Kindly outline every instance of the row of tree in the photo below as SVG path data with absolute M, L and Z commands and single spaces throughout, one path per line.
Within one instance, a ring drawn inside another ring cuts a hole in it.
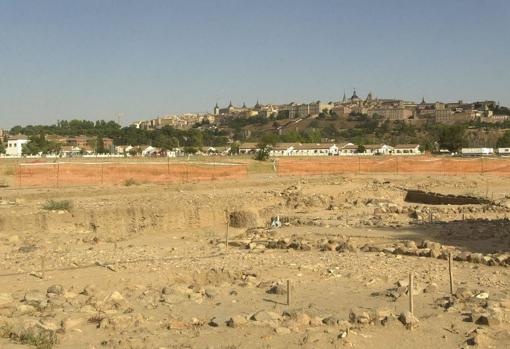
M 317 143 L 329 139 L 339 142 L 352 142 L 360 145 L 374 143 L 394 144 L 399 143 L 413 143 L 420 144 L 424 150 L 434 151 L 439 148 L 457 152 L 462 147 L 473 146 L 473 134 L 483 134 L 484 125 L 454 125 L 428 124 L 422 127 L 417 127 L 401 121 L 390 121 L 358 115 L 356 125 L 350 128 L 337 128 L 335 121 L 321 120 L 313 120 L 306 129 L 291 129 L 281 133 L 276 126 L 268 131 L 254 129 L 250 137 L 239 137 L 238 132 L 232 131 L 231 127 L 238 130 L 246 125 L 263 124 L 264 118 L 254 118 L 248 122 L 242 119 L 233 120 L 223 129 L 204 127 L 181 130 L 168 126 L 155 130 L 146 130 L 133 127 L 123 127 L 112 121 L 100 121 L 94 122 L 83 120 L 59 121 L 56 125 L 16 126 L 10 130 L 10 134 L 24 134 L 30 137 L 30 143 L 25 147 L 27 154 L 58 152 L 62 144 L 47 141 L 45 135 L 52 134 L 67 136 L 87 135 L 94 140 L 93 148 L 102 153 L 112 151 L 103 147 L 103 138 L 112 138 L 115 145 L 150 145 L 167 150 L 186 147 L 190 152 L 204 146 L 224 146 L 234 141 L 242 142 L 249 141 L 264 144 L 273 144 L 285 142 L 306 143 Z M 510 147 L 510 131 L 506 131 L 495 143 L 496 147 Z M 5 153 L 5 147 L 0 143 L 0 153 Z

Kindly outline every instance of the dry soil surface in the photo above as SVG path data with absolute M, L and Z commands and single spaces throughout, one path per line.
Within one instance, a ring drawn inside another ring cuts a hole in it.
M 151 185 L 55 189 L 0 189 L 0 348 L 307 348 L 510 348 L 510 250 L 508 182 L 506 178 L 474 176 L 346 176 L 287 178 L 262 175 L 235 181 L 163 186 Z M 491 205 L 431 206 L 403 202 L 407 189 L 420 189 L 439 193 L 489 196 Z M 65 210 L 43 209 L 48 200 L 69 200 L 73 207 Z M 448 256 L 453 258 L 453 295 L 450 291 Z M 413 314 L 409 313 L 409 292 L 413 294 Z M 282 227 L 270 227 L 276 216 Z M 414 286 L 410 288 L 408 275 L 412 274 Z

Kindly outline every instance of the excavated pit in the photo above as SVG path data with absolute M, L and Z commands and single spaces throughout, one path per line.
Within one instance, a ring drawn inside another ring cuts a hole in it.
M 434 205 L 477 205 L 490 204 L 491 201 L 483 198 L 471 196 L 453 195 L 447 195 L 438 193 L 426 192 L 418 190 L 408 190 L 404 200 L 405 202 L 414 203 Z

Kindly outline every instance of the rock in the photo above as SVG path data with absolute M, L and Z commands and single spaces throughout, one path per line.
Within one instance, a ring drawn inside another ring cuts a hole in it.
M 485 292 L 483 292 L 479 293 L 477 296 L 476 294 L 476 298 L 481 299 L 488 299 L 489 297 L 489 293 Z
M 275 328 L 275 333 L 279 335 L 284 335 L 292 333 L 290 332 L 292 331 L 288 328 L 282 327 L 279 327 Z
M 26 304 L 21 304 L 16 307 L 16 313 L 19 315 L 24 315 L 33 314 L 35 311 L 36 313 L 36 308 L 34 306 Z
M 5 308 L 9 308 L 14 307 L 14 300 L 10 293 L 0 293 L 0 309 Z
M 97 287 L 95 285 L 91 284 L 86 286 L 81 293 L 82 294 L 88 296 L 92 296 L 96 295 L 97 291 Z
M 502 253 L 504 254 L 500 254 L 496 255 L 495 259 L 497 263 L 502 264 L 503 264 L 509 260 L 510 256 L 510 254 Z
M 456 290 L 455 294 L 456 298 L 464 300 L 473 297 L 473 293 L 469 289 L 462 287 L 460 287 Z
M 321 318 L 317 316 L 315 316 L 310 319 L 310 326 L 315 327 L 321 326 L 323 323 Z
M 247 319 L 245 316 L 241 315 L 236 315 L 232 317 L 226 322 L 226 323 L 228 327 L 236 328 L 244 325 L 247 323 Z
M 388 309 L 382 308 L 376 310 L 375 314 L 376 319 L 380 324 L 385 325 L 388 323 L 393 316 L 393 313 Z
M 404 288 L 408 287 L 409 283 L 409 280 L 407 279 L 402 279 L 397 282 L 397 286 L 399 287 L 403 287 Z
M 204 298 L 203 298 L 202 294 L 198 293 L 192 293 L 189 295 L 189 299 L 194 302 L 198 304 L 200 304 L 202 303 Z
M 281 316 L 276 313 L 268 311 L 263 310 L 257 312 L 250 317 L 251 320 L 258 321 L 262 321 L 260 322 L 267 321 L 280 320 Z
M 340 320 L 337 317 L 333 316 L 328 316 L 322 320 L 323 324 L 330 326 L 334 326 L 337 325 Z
M 217 289 L 213 287 L 209 287 L 205 289 L 205 295 L 209 298 L 213 298 L 217 297 L 219 293 Z
M 33 291 L 29 291 L 25 294 L 24 298 L 24 302 L 29 305 L 31 305 L 37 308 L 44 307 L 47 303 L 46 295 L 40 291 L 34 290 Z
M 61 326 L 64 331 L 68 331 L 76 328 L 85 322 L 83 318 L 79 318 L 75 317 L 77 318 L 67 318 L 62 320 L 61 325 Z
M 128 305 L 126 300 L 124 298 L 118 291 L 114 291 L 105 299 L 104 304 L 111 308 L 115 309 L 120 310 L 127 308 Z
M 191 328 L 191 324 L 184 321 L 177 320 L 175 319 L 171 319 L 168 324 L 167 327 L 168 329 L 173 330 L 183 330 Z
M 310 319 L 309 315 L 303 312 L 297 312 L 295 316 L 295 320 L 298 326 L 309 326 L 310 324 L 311 319 Z
M 268 291 L 265 293 L 271 294 L 286 295 L 287 293 L 286 285 L 285 287 L 284 285 L 279 283 L 270 287 Z
M 48 294 L 52 294 L 61 295 L 64 293 L 64 287 L 61 285 L 59 285 L 55 284 L 57 285 L 53 285 L 49 287 L 48 286 L 47 292 Z
M 18 251 L 22 253 L 29 253 L 33 252 L 38 248 L 34 245 L 24 245 L 19 248 Z
M 213 317 L 208 323 L 209 326 L 214 327 L 218 327 L 222 325 L 223 321 L 222 321 L 218 318 L 217 317 Z
M 372 321 L 372 317 L 371 316 L 367 311 L 358 308 L 350 311 L 349 318 L 352 324 L 353 323 L 364 324 L 368 324 Z
M 411 312 L 407 311 L 405 311 L 399 315 L 399 321 L 409 329 L 412 328 L 416 327 L 418 325 L 419 321 Z
M 469 257 L 469 261 L 473 263 L 483 263 L 484 259 L 484 258 L 483 254 L 479 253 L 471 253 Z
M 413 249 L 413 250 L 417 249 L 417 246 L 415 242 L 416 241 L 408 240 L 405 243 L 405 247 L 410 248 L 408 249 Z
M 428 284 L 423 291 L 425 293 L 436 293 L 438 289 L 438 285 L 435 283 L 430 283 L 432 284 Z
M 454 258 L 454 260 L 459 261 L 468 261 L 470 259 L 471 253 L 467 252 L 461 252 L 461 253 L 456 255 Z

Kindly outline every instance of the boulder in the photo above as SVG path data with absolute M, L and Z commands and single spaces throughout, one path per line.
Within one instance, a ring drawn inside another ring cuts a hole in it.
M 33 306 L 37 308 L 41 308 L 46 306 L 47 302 L 46 294 L 42 292 L 35 290 L 34 290 L 26 292 L 23 301 L 27 304 Z

